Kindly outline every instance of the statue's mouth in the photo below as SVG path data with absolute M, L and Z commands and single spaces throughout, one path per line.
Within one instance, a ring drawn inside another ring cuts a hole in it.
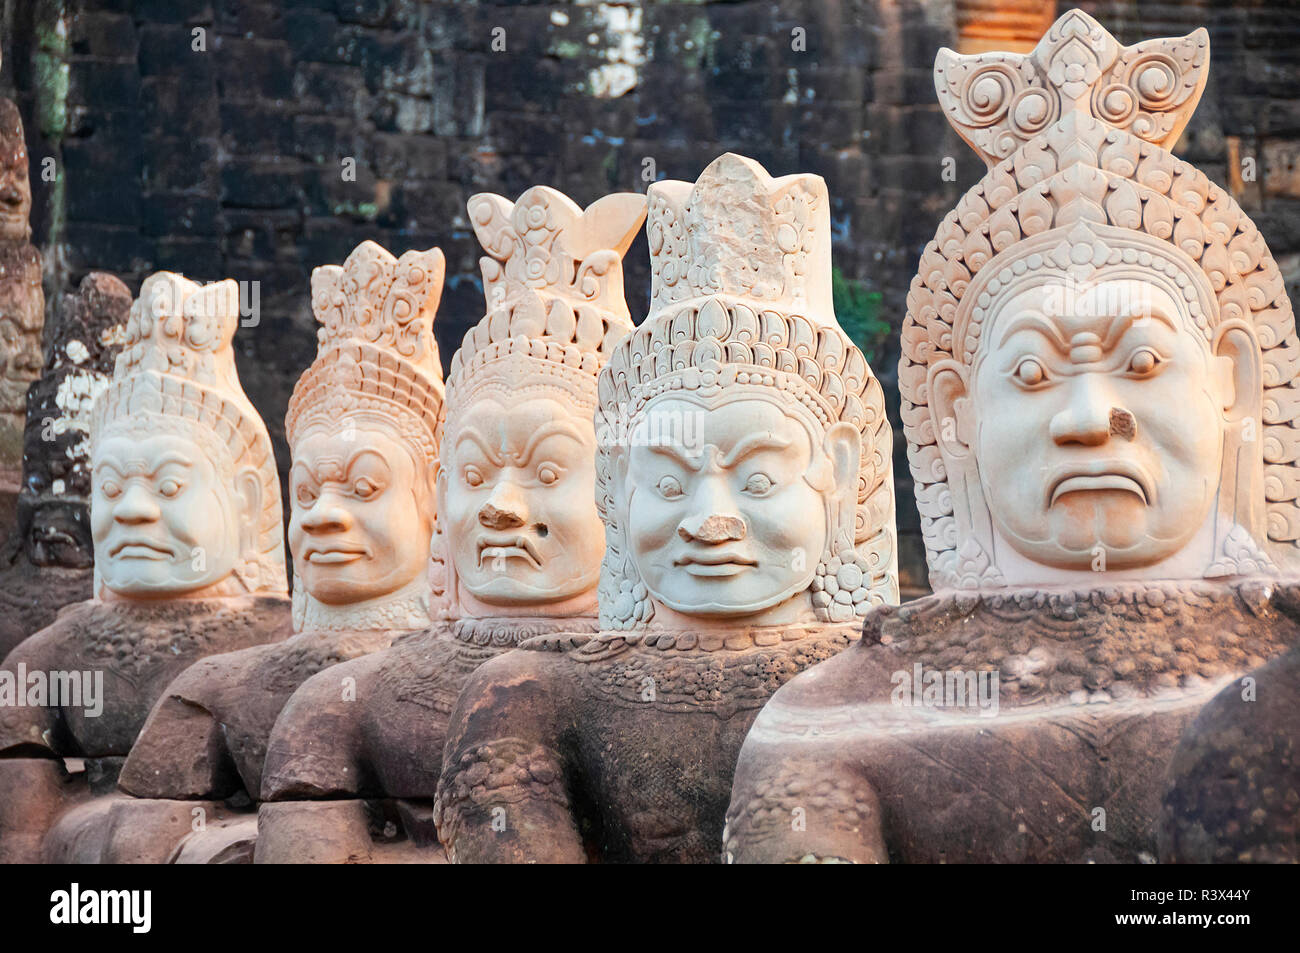
M 351 563 L 368 556 L 368 551 L 363 548 L 330 547 L 332 548 L 311 548 L 306 554 L 306 560 L 315 565 L 335 565 Z
M 33 532 L 33 539 L 37 544 L 46 545 L 66 545 L 71 546 L 76 545 L 77 541 L 70 533 L 55 529 L 46 529 Z
M 1075 467 L 1059 472 L 1049 484 L 1048 495 L 1048 507 L 1052 506 L 1065 495 L 1073 493 L 1117 490 L 1134 494 L 1145 504 L 1150 504 L 1155 496 L 1151 482 L 1141 470 L 1131 465 L 1115 461 L 1104 461 L 1085 467 Z
M 524 536 L 514 536 L 506 538 L 496 537 L 480 539 L 478 543 L 478 565 L 481 570 L 486 562 L 494 562 L 500 559 L 522 559 L 536 569 L 541 569 L 542 560 L 534 544 Z
M 172 558 L 173 554 L 172 549 L 145 541 L 130 540 L 118 544 L 109 551 L 110 557 L 118 559 L 140 559 L 154 561 L 166 561 Z
M 730 551 L 721 552 L 687 553 L 675 559 L 674 564 L 693 576 L 710 578 L 727 577 L 733 576 L 758 565 L 756 561 Z

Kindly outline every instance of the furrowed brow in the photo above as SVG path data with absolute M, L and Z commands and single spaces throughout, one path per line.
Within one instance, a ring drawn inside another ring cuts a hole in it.
M 732 448 L 731 452 L 722 459 L 721 464 L 724 468 L 731 468 L 748 457 L 761 452 L 784 450 L 791 446 L 791 441 L 771 433 L 763 433 L 749 436 L 741 440 Z
M 538 430 L 531 436 L 523 449 L 515 458 L 519 465 L 525 465 L 529 463 L 532 455 L 540 444 L 547 439 L 554 436 L 566 437 L 580 443 L 582 439 L 578 431 L 573 425 L 566 422 L 555 422 L 544 426 Z
M 1040 334 L 1045 337 L 1063 354 L 1069 352 L 1070 346 L 1060 329 L 1054 322 L 1040 315 L 1034 314 L 1026 314 L 1015 317 L 1003 331 L 1000 337 L 1000 342 L 1004 342 L 1012 335 L 1022 330 L 1030 330 Z
M 474 443 L 493 466 L 500 467 L 504 465 L 504 460 L 498 451 L 492 447 L 474 430 L 464 430 L 458 436 L 456 442 L 457 446 L 466 441 Z
M 1168 314 L 1165 310 L 1157 307 L 1152 307 L 1146 310 L 1136 312 L 1130 311 L 1118 313 L 1108 327 L 1103 347 L 1109 349 L 1133 326 L 1139 321 L 1150 318 L 1163 323 L 1173 330 L 1177 331 L 1177 326 L 1173 317 Z
M 698 461 L 680 452 L 670 444 L 651 443 L 645 448 L 653 453 L 665 456 L 684 468 L 693 472 L 698 471 L 703 459 L 702 455 Z
M 169 465 L 178 465 L 188 468 L 192 466 L 192 462 L 185 457 L 177 453 L 167 453 L 162 456 L 150 472 L 151 476 L 156 474 Z

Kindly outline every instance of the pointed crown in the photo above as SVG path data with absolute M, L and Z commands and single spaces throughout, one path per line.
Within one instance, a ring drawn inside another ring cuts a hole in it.
M 282 541 L 283 532 L 278 474 L 266 426 L 241 388 L 235 366 L 232 339 L 240 319 L 240 290 L 234 279 L 201 285 L 171 272 L 157 272 L 146 279 L 128 314 L 123 348 L 116 358 L 113 380 L 95 400 L 91 420 L 92 448 L 110 430 L 126 428 L 134 434 L 178 431 L 200 443 L 225 479 L 233 481 L 236 470 L 249 466 L 258 474 L 262 489 L 263 510 L 258 518 L 256 552 L 245 556 L 256 563 L 242 577 L 257 579 L 257 590 L 281 592 L 287 590 Z
M 373 241 L 364 241 L 349 256 L 343 266 L 329 265 L 315 268 L 312 275 L 312 306 L 320 326 L 316 359 L 298 381 L 288 406 L 286 429 L 290 444 L 313 425 L 336 423 L 348 413 L 373 412 L 395 422 L 402 436 L 431 464 L 438 456 L 437 422 L 444 396 L 440 358 L 432 328 L 444 284 L 445 260 L 441 250 L 410 251 L 397 258 Z
M 480 259 L 486 299 L 486 314 L 467 334 L 453 358 L 448 382 L 449 404 L 464 403 L 483 386 L 516 389 L 511 385 L 531 373 L 568 391 L 579 403 L 595 405 L 595 379 L 614 347 L 633 327 L 624 295 L 622 261 L 645 216 L 645 196 L 620 192 L 600 199 L 584 211 L 562 193 L 544 186 L 533 186 L 512 203 L 500 195 L 482 193 L 471 196 L 467 208 L 477 236 L 488 254 Z M 495 364 L 508 361 L 514 369 Z
M 965 578 L 952 497 L 930 414 L 927 381 L 930 366 L 951 358 L 968 365 L 976 359 L 984 321 L 1010 286 L 1052 274 L 1084 280 L 1100 269 L 1134 269 L 1185 301 L 1198 330 L 1208 338 L 1219 323 L 1236 319 L 1250 325 L 1262 351 L 1265 377 L 1262 396 L 1268 537 L 1284 557 L 1300 543 L 1300 433 L 1290 423 L 1300 412 L 1295 379 L 1300 359 L 1293 312 L 1280 271 L 1259 231 L 1231 196 L 1168 150 L 1188 122 L 1206 82 L 1209 60 L 1207 31 L 1123 47 L 1089 15 L 1074 9 L 1061 16 L 1031 54 L 989 53 L 965 56 L 943 49 L 936 58 L 935 79 L 940 101 L 956 131 L 988 162 L 989 170 L 946 217 L 922 255 L 908 295 L 899 372 L 904 428 L 932 578 Z

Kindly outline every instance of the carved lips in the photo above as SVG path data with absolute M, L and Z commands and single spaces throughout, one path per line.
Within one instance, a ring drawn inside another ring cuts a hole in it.
M 688 553 L 674 559 L 673 564 L 682 568 L 689 574 L 699 577 L 728 577 L 736 575 L 747 569 L 758 566 L 757 561 L 729 551 L 721 552 Z
M 1092 465 L 1063 468 L 1056 473 L 1048 486 L 1048 507 L 1052 506 L 1062 497 L 1069 493 L 1108 490 L 1118 490 L 1133 493 L 1148 505 L 1155 499 L 1154 483 L 1140 468 L 1122 461 L 1096 461 Z
M 119 559 L 141 559 L 157 561 L 166 561 L 172 559 L 174 554 L 172 549 L 147 540 L 130 539 L 118 543 L 109 549 L 109 557 Z
M 532 541 L 521 534 L 509 537 L 490 537 L 480 538 L 478 542 L 478 565 L 481 569 L 485 563 L 500 559 L 523 559 L 528 562 L 535 568 L 540 569 L 542 565 L 542 559 Z
M 353 548 L 337 547 L 308 547 L 305 558 L 311 563 L 320 565 L 346 564 L 369 556 L 369 551 L 364 548 Z

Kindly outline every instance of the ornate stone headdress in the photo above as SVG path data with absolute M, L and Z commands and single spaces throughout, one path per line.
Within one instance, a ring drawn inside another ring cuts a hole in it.
M 286 416 L 286 431 L 290 445 L 315 424 L 333 425 L 348 414 L 373 414 L 394 424 L 428 466 L 438 459 L 437 421 L 444 399 L 441 364 L 432 328 L 444 285 L 445 260 L 441 250 L 410 251 L 397 258 L 373 241 L 364 241 L 349 256 L 343 266 L 329 265 L 312 270 L 312 306 L 319 324 L 317 357 L 295 385 Z
M 292 451 L 300 437 L 315 427 L 335 427 L 346 418 L 372 418 L 395 430 L 414 455 L 417 471 L 436 478 L 439 455 L 439 420 L 445 396 L 439 352 L 433 333 L 434 319 L 444 286 L 445 258 L 440 249 L 407 252 L 399 258 L 369 239 L 355 248 L 343 265 L 317 266 L 312 272 L 312 306 L 319 324 L 317 357 L 296 383 L 286 414 L 286 435 Z M 398 595 L 390 604 L 323 608 L 309 597 L 304 586 L 295 586 L 293 616 L 296 629 L 418 629 L 428 624 L 428 587 L 412 598 Z M 443 578 L 442 553 L 432 544 L 426 582 Z M 427 503 L 436 521 L 436 494 L 430 491 Z
M 90 432 L 94 400 L 111 381 L 116 355 L 125 337 L 126 321 L 133 299 L 127 286 L 110 274 L 92 271 L 83 278 L 76 294 L 64 293 L 58 318 L 53 325 L 49 354 L 40 378 L 28 389 L 23 467 L 24 477 L 18 500 L 18 522 L 32 559 L 49 559 L 58 551 L 60 558 L 73 560 L 69 565 L 91 565 L 88 510 L 91 493 L 91 459 Z M 29 536 L 36 508 L 45 504 L 60 504 L 68 518 L 87 529 L 82 545 L 36 553 L 35 540 Z
M 622 259 L 645 218 L 645 197 L 632 193 L 617 193 L 600 199 L 584 211 L 562 193 L 546 186 L 533 186 L 513 203 L 501 196 L 484 192 L 470 197 L 467 208 L 477 236 L 488 254 L 480 259 L 487 309 L 483 318 L 468 332 L 453 359 L 448 384 L 448 405 L 452 413 L 485 387 L 513 395 L 529 388 L 559 386 L 582 406 L 595 407 L 595 380 L 613 348 L 633 327 L 623 290 Z
M 258 474 L 262 492 L 262 511 L 257 517 L 254 551 L 242 553 L 235 574 L 249 591 L 283 594 L 287 589 L 283 547 L 283 529 L 278 475 L 271 444 L 264 423 L 242 390 L 236 371 L 232 340 L 240 319 L 239 285 L 231 279 L 202 286 L 175 273 L 157 272 L 146 279 L 128 317 L 124 346 L 117 357 L 112 383 L 96 398 L 92 413 L 92 450 L 109 431 L 146 435 L 173 432 L 194 440 L 209 454 L 222 478 L 231 486 L 237 469 L 250 466 Z
M 650 399 L 674 389 L 713 394 L 737 385 L 762 386 L 784 397 L 824 430 L 840 420 L 853 425 L 863 437 L 852 539 L 829 539 L 813 584 L 812 602 L 819 619 L 845 622 L 874 604 L 898 600 L 890 432 L 881 389 L 862 354 L 838 326 L 831 302 L 829 199 L 823 178 L 805 174 L 772 179 L 756 161 L 727 153 L 710 163 L 696 182 L 664 181 L 651 185 L 648 233 L 652 264 L 652 301 L 647 321 L 617 347 L 600 379 L 600 406 L 607 425 L 618 417 L 634 422 Z M 614 441 L 601 439 L 598 451 L 598 504 L 606 526 L 607 547 L 599 593 L 602 627 L 628 629 L 647 623 L 653 610 L 630 553 L 615 506 Z M 836 598 L 842 588 L 851 598 Z
M 532 392 L 559 388 L 579 407 L 595 412 L 597 401 L 596 380 L 617 343 L 634 329 L 624 295 L 622 260 L 645 218 L 646 197 L 633 193 L 616 193 L 600 199 L 584 210 L 556 189 L 535 185 L 524 192 L 515 203 L 491 192 L 473 195 L 466 205 L 476 234 L 488 254 L 480 259 L 486 302 L 486 315 L 466 335 L 452 360 L 440 430 L 477 396 L 491 393 L 514 402 Z
M 938 450 L 927 385 L 930 368 L 947 359 L 970 365 L 975 359 L 983 323 L 1011 284 L 1063 278 L 1082 280 L 1105 268 L 1157 283 L 1184 302 L 1207 342 L 1223 322 L 1238 321 L 1251 330 L 1262 352 L 1264 375 L 1260 405 L 1263 438 L 1239 452 L 1237 496 L 1267 500 L 1244 528 L 1251 538 L 1222 539 L 1219 557 L 1207 575 L 1297 563 L 1300 528 L 1300 432 L 1291 424 L 1300 411 L 1295 379 L 1300 360 L 1292 310 L 1279 270 L 1258 230 L 1228 194 L 1170 152 L 1200 99 L 1209 65 L 1208 36 L 1203 28 L 1181 38 L 1155 39 L 1124 48 L 1090 16 L 1076 9 L 1061 16 L 1031 54 L 993 53 L 966 56 L 942 49 L 936 59 L 934 83 L 953 128 L 984 158 L 990 169 L 949 214 L 924 252 L 910 289 L 899 373 L 903 419 L 933 585 L 971 589 L 1002 582 L 970 528 L 966 487 L 953 485 Z M 1247 482 L 1262 465 L 1263 487 Z

